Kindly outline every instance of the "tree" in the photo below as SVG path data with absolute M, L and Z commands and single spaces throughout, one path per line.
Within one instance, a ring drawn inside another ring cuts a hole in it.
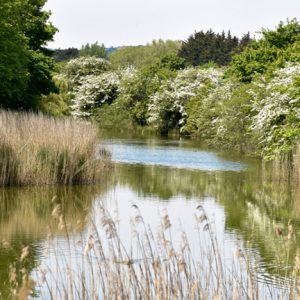
M 176 55 L 180 47 L 181 42 L 177 41 L 166 40 L 166 41 L 161 40 L 155 41 L 155 39 L 152 43 L 145 45 L 120 47 L 109 56 L 109 60 L 111 61 L 113 67 L 116 69 L 120 67 L 134 66 L 135 67 L 140 68 L 151 65 L 157 62 L 164 57 L 170 55 Z
M 28 48 L 26 38 L 21 29 L 20 19 L 16 17 L 21 15 L 22 7 L 22 3 L 17 0 L 4 0 L 0 2 L 0 105 L 6 107 L 10 105 L 12 101 L 16 101 L 16 99 L 21 99 L 28 82 L 28 74 L 27 69 L 28 59 Z
M 76 48 L 69 48 L 65 49 L 58 49 L 54 50 L 52 56 L 55 61 L 55 62 L 59 62 L 68 61 L 75 58 L 79 57 L 79 50 Z
M 260 40 L 252 42 L 250 46 L 245 48 L 241 53 L 235 55 L 226 73 L 228 76 L 232 76 L 242 82 L 251 82 L 256 76 L 266 74 L 271 74 L 279 67 L 284 67 L 286 62 L 300 62 L 300 24 L 294 19 L 285 23 L 281 21 L 275 30 L 262 29 L 262 36 Z
M 82 46 L 79 52 L 79 55 L 82 56 L 94 56 L 98 58 L 102 58 L 106 59 L 107 58 L 107 54 L 106 49 L 103 43 L 100 45 L 98 45 L 98 41 L 90 45 L 88 42 L 87 44 Z
M 56 89 L 52 80 L 52 71 L 54 67 L 53 60 L 49 57 L 51 53 L 46 47 L 46 43 L 52 39 L 56 31 L 55 27 L 48 21 L 50 13 L 42 10 L 47 0 L 2 0 L 0 3 L 0 84 L 0 106 L 4 108 L 19 109 L 37 109 L 39 99 L 42 94 L 46 94 Z
M 221 34 L 215 33 L 211 30 L 205 31 L 207 32 L 202 31 L 196 32 L 189 37 L 187 41 L 183 42 L 178 54 L 183 58 L 189 63 L 194 66 L 201 65 L 213 62 L 221 66 L 227 65 L 231 60 L 231 56 L 234 50 L 238 48 L 241 42 L 236 36 L 232 36 L 230 31 L 228 31 L 227 36 L 224 31 Z M 250 40 L 243 39 L 243 48 L 246 42 L 250 42 Z

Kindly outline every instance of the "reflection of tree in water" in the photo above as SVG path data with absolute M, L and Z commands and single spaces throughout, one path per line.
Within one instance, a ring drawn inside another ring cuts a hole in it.
M 16 267 L 16 282 L 21 286 L 23 274 L 29 274 L 36 267 L 42 251 L 40 243 L 47 235 L 49 228 L 54 221 L 51 216 L 53 208 L 56 203 L 60 203 L 67 223 L 73 228 L 79 220 L 84 223 L 93 201 L 96 197 L 107 189 L 107 183 L 103 183 L 99 186 L 69 187 L 50 187 L 28 188 L 6 188 L 0 190 L 0 293 L 0 299 L 9 299 L 8 293 L 11 291 L 11 285 L 8 280 L 14 276 L 14 267 Z M 28 256 L 21 261 L 20 260 L 23 248 L 28 245 Z
M 280 184 L 262 179 L 259 167 L 248 172 L 237 173 L 233 172 L 203 172 L 191 170 L 166 168 L 154 166 L 117 164 L 116 173 L 119 184 L 128 186 L 140 195 L 147 196 L 156 196 L 163 200 L 168 200 L 175 196 L 180 196 L 187 199 L 194 198 L 202 198 L 206 196 L 214 197 L 218 203 L 224 207 L 226 218 L 226 231 L 235 232 L 242 237 L 247 247 L 258 249 L 260 254 L 266 265 L 271 266 L 268 270 L 269 274 L 287 275 L 286 265 L 293 265 L 297 251 L 300 247 L 295 238 L 287 239 L 288 231 L 288 223 L 291 219 L 296 233 L 300 231 L 300 193 L 287 184 Z M 276 228 L 282 229 L 282 235 L 276 235 Z

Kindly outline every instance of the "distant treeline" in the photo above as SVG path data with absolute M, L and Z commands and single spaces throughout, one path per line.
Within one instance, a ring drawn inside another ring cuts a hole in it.
M 118 49 L 118 47 L 111 47 L 107 48 L 103 45 L 105 44 L 100 45 L 96 42 L 91 44 L 88 43 L 84 45 L 79 49 L 73 47 L 65 49 L 58 49 L 52 50 L 52 56 L 55 62 L 59 62 L 68 61 L 72 59 L 77 58 L 80 56 L 95 56 L 99 58 L 103 58 L 107 59 L 108 55 L 112 53 Z
M 177 43 L 178 47 L 174 46 L 176 48 L 178 56 L 184 58 L 188 64 L 195 66 L 212 62 L 220 66 L 228 65 L 231 60 L 232 54 L 240 52 L 248 45 L 252 42 L 252 40 L 249 33 L 245 34 L 240 38 L 232 35 L 229 30 L 226 35 L 224 30 L 222 33 L 216 33 L 211 30 L 205 31 L 200 31 L 193 34 L 185 41 L 169 41 L 170 44 Z M 84 45 L 79 49 L 76 48 L 60 49 L 53 50 L 53 57 L 56 62 L 68 61 L 81 56 L 94 56 L 107 59 L 110 55 L 119 50 L 123 53 L 119 56 L 123 59 L 123 63 L 130 65 L 134 64 L 134 56 L 149 57 L 147 50 L 148 47 L 156 43 L 160 43 L 163 41 L 159 40 L 146 45 L 134 46 L 114 47 L 106 48 L 104 44 L 99 45 L 98 42 Z M 165 51 L 162 48 L 160 52 Z

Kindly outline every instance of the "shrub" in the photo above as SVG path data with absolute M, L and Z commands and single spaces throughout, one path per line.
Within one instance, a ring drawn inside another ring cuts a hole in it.
M 206 85 L 211 84 L 217 84 L 221 78 L 222 74 L 220 70 L 211 68 L 207 69 L 188 68 L 183 70 L 178 71 L 177 76 L 166 81 L 160 86 L 159 90 L 150 97 L 149 108 L 149 115 L 148 122 L 162 133 L 164 133 L 173 128 L 180 128 L 185 124 L 187 115 L 185 107 L 190 99 L 196 95 L 196 93 Z
M 294 64 L 289 63 L 283 68 L 276 71 L 273 79 L 263 85 L 261 83 L 260 88 L 265 88 L 265 94 L 263 98 L 256 97 L 258 98 L 253 103 L 253 109 L 255 115 L 252 121 L 252 130 L 258 134 L 264 157 L 272 158 L 275 155 L 290 152 L 295 147 L 300 135 L 300 128 L 299 124 L 300 116 L 300 63 Z
M 84 76 L 93 75 L 99 75 L 110 69 L 110 63 L 106 60 L 101 58 L 97 58 L 92 56 L 89 56 L 85 57 L 80 57 L 72 60 L 67 63 L 64 67 L 62 72 L 68 81 L 71 87 L 77 85 Z
M 132 68 L 128 68 L 126 69 L 113 72 L 106 72 L 100 75 L 92 75 L 84 76 L 80 78 L 77 85 L 73 89 L 72 94 L 73 96 L 71 108 L 72 110 L 72 115 L 79 117 L 86 117 L 91 116 L 95 114 L 95 110 L 105 104 L 110 104 L 116 99 L 120 92 L 123 87 L 123 81 L 129 80 L 135 74 L 135 70 Z

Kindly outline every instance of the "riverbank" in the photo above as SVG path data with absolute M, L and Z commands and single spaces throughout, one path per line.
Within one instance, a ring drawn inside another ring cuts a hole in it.
M 39 114 L 19 112 L 0 111 L 0 186 L 53 185 L 57 184 L 62 185 L 85 184 L 93 183 L 99 180 L 105 167 L 105 159 L 96 159 L 96 147 L 99 142 L 97 129 L 88 122 L 80 121 L 79 122 L 69 118 L 55 118 Z
M 112 61 L 91 57 L 82 57 L 71 60 L 64 65 L 55 77 L 58 87 L 63 86 L 55 97 L 62 100 L 68 94 L 69 113 L 78 118 L 89 118 L 97 122 L 101 128 L 130 128 L 143 127 L 166 135 L 173 131 L 178 131 L 181 135 L 197 137 L 212 147 L 232 150 L 270 160 L 281 161 L 287 157 L 292 158 L 300 138 L 299 115 L 300 51 L 300 24 L 296 20 L 281 22 L 275 30 L 263 30 L 259 40 L 254 40 L 246 47 L 232 54 L 231 61 L 228 65 L 219 65 L 215 63 L 189 65 L 177 52 L 159 57 L 150 64 L 141 65 L 115 66 Z
M 240 299 L 252 298 L 246 277 L 252 281 L 254 290 L 264 299 L 281 297 L 285 299 L 292 293 L 299 278 L 293 271 L 298 272 L 299 233 L 300 227 L 299 188 L 295 189 L 287 184 L 279 184 L 263 180 L 260 161 L 231 153 L 210 150 L 197 145 L 197 141 L 181 139 L 118 137 L 111 136 L 101 141 L 112 154 L 111 160 L 116 162 L 114 169 L 100 184 L 87 186 L 14 187 L 0 189 L 0 247 L 1 265 L 0 272 L 2 297 L 8 299 L 27 288 L 29 293 L 40 299 L 61 298 L 66 294 L 71 295 L 73 287 L 74 298 L 93 298 L 94 293 L 100 297 L 122 290 L 116 282 L 123 283 L 124 298 L 132 292 L 140 293 L 143 286 L 153 289 L 153 294 L 172 292 L 171 288 L 182 283 L 182 292 L 188 294 L 183 285 L 197 283 L 197 293 L 202 293 L 202 299 L 210 299 L 215 292 L 222 298 L 232 298 L 234 290 L 240 293 Z M 160 287 L 152 285 L 150 278 L 157 280 L 153 264 L 160 258 L 159 268 L 166 284 Z M 181 265 L 183 252 L 189 276 L 175 269 Z M 154 256 L 152 257 L 147 242 L 148 228 L 152 228 L 154 239 L 149 235 Z M 166 231 L 160 228 L 167 215 L 166 208 L 171 225 Z M 111 225 L 118 231 L 115 236 L 108 238 L 106 229 Z M 188 245 L 181 251 L 181 233 L 187 235 Z M 146 275 L 149 270 L 149 285 L 145 284 L 140 267 Z M 166 250 L 175 250 L 175 256 L 167 257 Z M 119 245 L 124 245 L 128 254 L 119 251 Z M 162 235 L 172 244 L 162 244 Z M 180 287 L 174 291 L 180 299 Z M 211 238 L 217 238 L 216 243 L 210 244 Z M 134 272 L 137 277 L 127 281 Z M 142 224 L 138 215 L 143 218 L 146 228 Z M 13 278 L 15 271 L 16 279 L 11 281 L 7 278 Z M 171 275 L 174 281 L 167 281 Z M 198 224 L 195 214 L 200 218 Z M 221 285 L 215 285 L 218 279 Z M 194 228 L 199 225 L 199 231 Z

